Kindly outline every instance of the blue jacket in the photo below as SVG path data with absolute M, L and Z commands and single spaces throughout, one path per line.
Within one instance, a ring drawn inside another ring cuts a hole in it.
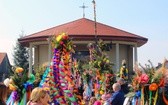
M 125 99 L 124 94 L 122 90 L 118 91 L 113 93 L 111 98 L 110 99 L 111 104 L 114 105 L 123 105 Z

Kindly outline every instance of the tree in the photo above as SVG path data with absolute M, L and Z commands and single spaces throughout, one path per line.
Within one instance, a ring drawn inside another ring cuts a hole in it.
M 28 55 L 28 48 L 27 48 L 22 45 L 21 44 L 18 40 L 16 43 L 16 46 L 14 48 L 14 52 L 13 56 L 14 60 L 14 66 L 17 67 L 21 67 L 25 70 L 28 70 L 29 64 L 28 59 L 29 55 L 28 57 L 29 53 Z M 20 38 L 24 37 L 23 36 L 23 31 L 22 34 L 21 33 Z

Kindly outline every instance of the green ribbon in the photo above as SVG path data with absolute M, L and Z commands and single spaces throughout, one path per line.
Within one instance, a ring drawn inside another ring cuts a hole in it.
M 149 91 L 149 105 L 151 105 L 152 101 L 152 91 Z

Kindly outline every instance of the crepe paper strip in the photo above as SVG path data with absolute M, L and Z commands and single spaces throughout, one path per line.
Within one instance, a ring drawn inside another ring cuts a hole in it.
M 161 79 L 158 86 L 161 87 L 165 86 L 164 85 L 164 78 L 161 78 Z
M 139 105 L 139 98 L 137 98 L 136 101 L 136 105 Z
M 29 75 L 29 79 L 30 80 L 26 81 L 30 83 L 33 84 L 35 80 L 35 76 L 32 74 Z
M 31 88 L 29 88 L 26 95 L 28 96 L 26 96 L 28 101 L 29 99 L 30 101 L 31 89 Z
M 65 83 L 61 83 L 61 86 L 66 86 L 66 84 Z
M 144 85 L 142 85 L 141 90 L 141 105 L 144 105 Z
M 76 95 L 76 97 L 80 99 L 81 100 L 82 100 L 82 96 L 80 95 Z
M 136 105 L 136 97 L 133 97 L 132 101 L 132 105 Z
M 12 95 L 11 93 L 6 103 L 8 105 L 13 105 Z
M 69 88 L 74 87 L 75 84 L 74 83 L 71 78 L 70 65 L 69 67 L 70 54 L 67 50 L 67 48 L 66 50 L 64 46 L 62 55 L 63 61 L 63 68 L 64 66 L 63 70 L 65 74 L 65 80 L 69 82 Z M 64 89 L 64 94 L 65 92 L 72 104 L 73 103 L 75 105 L 77 105 L 76 99 L 75 98 L 71 92 L 69 91 L 71 90 L 67 90 L 65 91 Z
M 76 102 L 72 102 L 72 105 L 81 105 Z
M 152 101 L 152 91 L 149 91 L 149 105 L 151 105 Z
M 25 91 L 24 94 L 19 105 L 26 105 L 27 101 L 27 93 Z
M 42 87 L 45 81 L 46 77 L 47 78 L 46 74 L 47 76 L 50 71 L 50 69 L 51 68 L 47 67 L 42 77 L 42 79 L 39 85 L 39 87 Z
M 165 104 L 168 105 L 168 101 L 165 96 L 165 89 L 163 89 L 162 96 Z
M 63 91 L 61 87 L 60 76 L 60 69 L 62 68 L 59 67 L 60 63 L 60 57 L 61 57 L 58 49 L 55 48 L 54 50 L 53 65 L 53 73 L 55 85 L 54 88 L 58 90 L 56 90 L 58 93 L 59 94 L 55 94 L 53 99 L 55 103 L 57 99 L 57 98 L 61 98 L 62 99 L 61 102 L 66 103 Z
M 127 105 L 130 99 L 129 97 L 126 97 L 124 101 L 123 105 Z
M 140 105 L 141 101 L 140 102 L 140 97 L 134 96 L 131 102 L 131 105 Z
M 76 89 L 74 89 L 73 92 L 76 93 L 79 91 Z
M 75 102 L 77 100 L 73 97 L 69 97 L 69 98 L 71 102 Z
M 157 100 L 158 96 L 158 88 L 155 94 L 154 102 L 153 105 L 156 105 Z

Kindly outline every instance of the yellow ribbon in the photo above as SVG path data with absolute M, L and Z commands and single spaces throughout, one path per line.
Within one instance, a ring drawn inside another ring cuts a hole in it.
M 141 105 L 144 105 L 144 85 L 142 85 L 141 92 Z
M 157 91 L 156 91 L 154 100 L 153 105 L 156 105 L 156 103 L 158 96 L 158 88 Z

